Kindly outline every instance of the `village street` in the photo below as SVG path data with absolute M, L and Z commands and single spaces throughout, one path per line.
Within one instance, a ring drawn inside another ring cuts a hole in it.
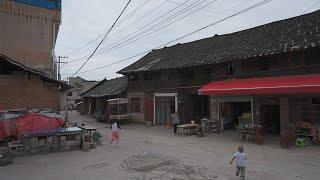
M 77 151 L 65 152 L 15 158 L 14 163 L 10 165 L 0 168 L 0 179 L 11 180 L 44 180 L 71 179 L 80 180 L 131 179 L 132 175 L 121 167 L 121 162 L 131 156 L 144 152 L 148 152 L 159 153 L 169 155 L 183 161 L 189 165 L 203 167 L 207 168 L 207 172 L 214 175 L 218 179 L 239 179 L 234 176 L 234 165 L 230 165 L 229 161 L 236 147 L 239 142 L 235 133 L 231 132 L 216 134 L 201 138 L 194 136 L 186 137 L 174 136 L 171 130 L 159 127 L 146 127 L 142 125 L 123 125 L 121 135 L 120 145 L 117 147 L 110 145 L 110 131 L 105 124 L 98 123 L 92 118 L 85 116 L 81 116 L 76 112 L 71 112 L 70 117 L 71 121 L 83 122 L 87 125 L 96 126 L 103 136 L 103 145 L 95 149 L 88 152 Z M 247 170 L 247 179 L 281 180 L 308 179 L 318 179 L 320 164 L 320 147 L 295 148 L 291 150 L 284 150 L 280 148 L 278 144 L 267 141 L 264 145 L 245 144 L 245 150 L 248 155 Z

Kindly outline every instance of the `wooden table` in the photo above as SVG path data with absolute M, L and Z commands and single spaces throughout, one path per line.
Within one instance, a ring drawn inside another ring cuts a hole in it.
M 197 133 L 197 127 L 200 125 L 196 124 L 184 124 L 182 125 L 177 125 L 177 134 L 180 135 L 184 136 L 187 135 L 192 135 Z

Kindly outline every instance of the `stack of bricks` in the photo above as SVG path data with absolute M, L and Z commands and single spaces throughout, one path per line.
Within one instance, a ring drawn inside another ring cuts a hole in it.
M 82 146 L 82 150 L 85 152 L 89 151 L 91 146 L 91 142 L 83 142 Z
M 25 155 L 29 155 L 31 152 L 31 142 L 30 138 L 26 138 L 22 139 L 22 141 L 24 149 L 24 153 Z
M 85 134 L 83 137 L 82 142 L 83 140 L 82 146 L 82 150 L 86 152 L 90 150 L 92 142 L 92 135 L 88 134 Z
M 53 137 L 52 136 L 48 136 L 47 138 L 46 136 L 46 148 L 45 146 L 46 152 L 53 152 Z
M 60 140 L 59 136 L 53 136 L 53 138 L 52 151 L 56 152 L 59 151 L 60 141 Z
M 70 151 L 70 144 L 67 143 L 67 141 L 66 136 L 60 136 L 60 151 Z
M 20 156 L 24 155 L 24 147 L 22 141 L 12 141 L 14 142 L 9 142 L 8 145 L 10 151 L 13 156 Z
M 4 147 L 0 147 L 0 167 L 11 163 L 13 162 L 13 157 L 9 149 L 10 148 Z
M 16 156 L 28 155 L 54 152 L 63 151 L 67 151 L 76 150 L 81 148 L 82 137 L 80 133 L 75 135 L 59 136 L 60 135 L 36 137 L 24 138 L 23 137 L 22 141 L 16 142 L 16 141 L 8 143 L 8 146 L 13 155 Z M 92 136 L 89 136 L 89 149 L 92 142 Z M 86 147 L 88 146 L 87 144 Z
M 38 141 L 37 153 L 46 153 L 47 152 L 46 149 L 46 138 L 39 138 Z
M 80 149 L 81 143 L 81 136 L 79 135 L 75 135 L 74 138 L 75 139 L 69 140 L 66 141 L 67 145 L 71 146 L 70 147 L 70 150 L 76 150 Z
M 36 154 L 38 151 L 38 145 L 39 147 L 38 141 L 38 137 L 32 137 L 31 139 L 30 137 L 30 142 L 31 148 L 30 153 L 32 154 Z

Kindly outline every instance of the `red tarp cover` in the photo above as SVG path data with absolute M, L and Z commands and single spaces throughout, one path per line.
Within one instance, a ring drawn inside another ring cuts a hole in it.
M 58 128 L 63 126 L 64 122 L 62 119 L 54 117 L 47 117 L 43 115 L 34 113 L 29 114 L 25 115 L 12 119 L 8 120 L 0 120 L 0 140 L 6 137 L 12 136 L 16 136 L 17 137 L 21 135 L 36 131 L 42 131 L 54 129 Z
M 247 94 L 289 94 L 312 93 L 320 93 L 320 74 L 311 74 L 309 75 L 282 76 L 278 77 L 259 78 L 245 79 L 236 79 L 221 81 L 214 81 L 204 86 L 198 90 L 199 94 L 207 95 L 214 94 L 218 95 Z

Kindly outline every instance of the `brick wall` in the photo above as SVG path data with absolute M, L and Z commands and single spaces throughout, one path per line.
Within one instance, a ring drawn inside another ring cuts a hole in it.
M 61 13 L 58 11 L 47 9 L 6 0 L 1 0 L 0 3 L 0 43 L 0 52 L 11 58 L 15 59 L 26 65 L 45 72 L 50 75 L 54 75 L 53 52 L 54 46 L 60 22 Z
M 20 71 L 16 71 L 9 75 L 0 74 L 0 104 L 6 109 L 29 108 L 51 108 L 58 111 L 60 108 L 60 93 L 58 85 L 51 83 L 42 81 L 38 76 L 33 75 L 29 75 Z

